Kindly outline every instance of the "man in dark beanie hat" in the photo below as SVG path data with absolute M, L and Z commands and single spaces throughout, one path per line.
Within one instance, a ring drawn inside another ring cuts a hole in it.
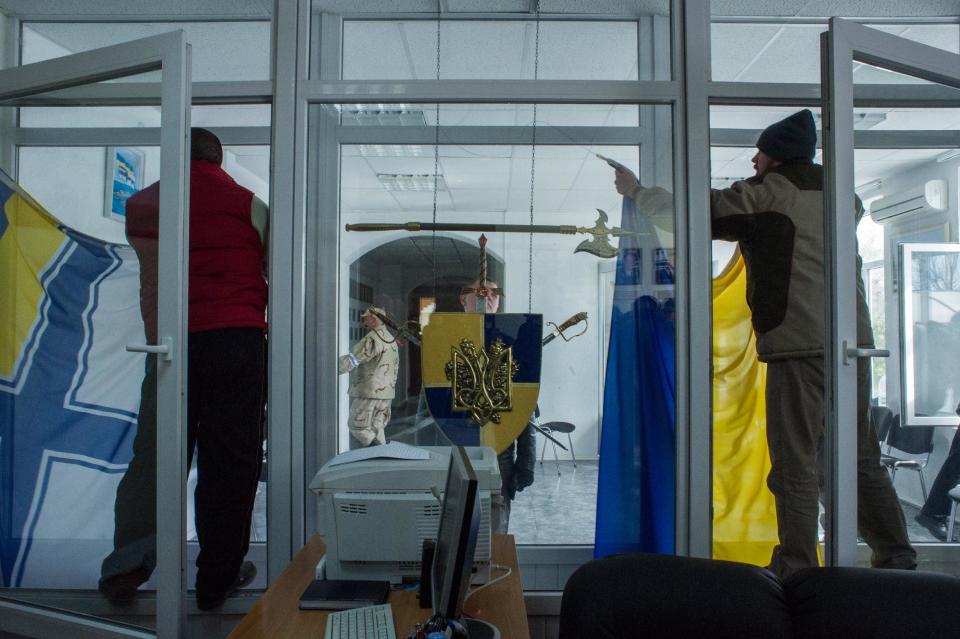
M 805 109 L 769 126 L 761 133 L 756 144 L 758 149 L 772 159 L 779 162 L 786 162 L 792 160 L 804 160 L 811 163 L 815 154 L 817 138 L 814 119 L 810 109 Z
M 767 364 L 766 398 L 767 440 L 771 466 L 767 481 L 776 503 L 779 543 L 774 549 L 769 568 L 784 578 L 806 567 L 818 565 L 818 443 L 823 434 L 825 310 L 824 306 L 823 167 L 814 163 L 816 132 L 812 113 L 805 109 L 767 127 L 761 134 L 752 160 L 756 175 L 719 190 L 711 190 L 712 237 L 738 243 L 747 272 L 747 302 L 751 310 L 758 358 Z M 858 532 L 872 549 L 871 563 L 876 567 L 910 569 L 916 568 L 916 554 L 909 542 L 904 518 L 889 476 L 879 462 L 879 446 L 870 423 L 870 362 L 859 358 L 857 403 L 858 501 Z M 635 199 L 637 211 L 650 216 L 654 224 L 662 226 L 673 222 L 672 196 L 659 187 L 642 188 L 630 172 L 617 169 L 615 182 L 618 192 Z M 856 262 L 857 293 L 858 346 L 872 349 L 874 344 L 858 254 Z M 858 199 L 853 212 L 859 221 L 864 209 Z

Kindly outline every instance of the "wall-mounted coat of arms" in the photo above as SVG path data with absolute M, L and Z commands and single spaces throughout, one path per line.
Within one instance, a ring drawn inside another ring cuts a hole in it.
M 453 444 L 490 446 L 499 453 L 508 447 L 525 428 L 536 406 L 539 389 L 541 365 L 542 315 L 533 314 L 433 313 L 422 335 L 421 359 L 424 392 L 431 415 Z

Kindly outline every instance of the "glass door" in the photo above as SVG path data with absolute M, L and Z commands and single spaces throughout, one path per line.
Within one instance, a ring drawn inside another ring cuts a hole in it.
M 949 490 L 960 480 L 956 470 L 960 448 L 955 441 L 958 382 L 949 355 L 955 349 L 960 287 L 956 281 L 957 203 L 947 201 L 947 192 L 956 193 L 958 174 L 956 109 L 960 101 L 960 56 L 835 18 L 822 38 L 825 172 L 826 366 L 826 561 L 833 566 L 868 562 L 881 567 L 906 567 L 917 561 L 923 569 L 948 570 L 947 521 L 950 510 Z M 917 148 L 909 153 L 863 147 L 867 136 L 855 135 L 855 99 L 858 106 L 877 107 L 870 115 L 891 138 L 911 132 Z M 854 212 L 864 200 L 869 220 L 860 223 L 860 257 Z M 870 549 L 857 545 L 858 534 Z
M 190 95 L 190 49 L 180 31 L 0 71 L 0 107 L 22 117 L 28 106 L 36 118 L 56 112 L 97 118 L 108 125 L 131 118 L 156 119 L 160 128 L 154 146 L 66 146 L 70 129 L 51 129 L 46 146 L 20 150 L 16 172 L 0 175 L 0 315 L 0 615 L 0 631 L 29 636 L 95 635 L 176 637 L 185 635 L 184 566 L 185 413 L 187 182 L 186 166 Z M 135 218 L 145 223 L 134 233 L 134 203 L 129 198 L 141 190 L 148 197 L 152 216 Z

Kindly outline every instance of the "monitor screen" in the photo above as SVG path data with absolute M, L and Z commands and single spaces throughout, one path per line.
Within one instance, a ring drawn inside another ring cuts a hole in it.
M 441 615 L 449 620 L 459 619 L 462 614 L 463 603 L 469 586 L 481 514 L 481 510 L 477 478 L 464 447 L 454 445 L 450 450 L 450 460 L 431 575 L 432 601 L 434 615 Z

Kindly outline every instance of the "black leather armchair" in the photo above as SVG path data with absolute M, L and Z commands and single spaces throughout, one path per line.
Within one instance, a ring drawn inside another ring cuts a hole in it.
M 560 639 L 594 639 L 660 637 L 707 637 L 719 639 L 800 638 L 884 639 L 893 637 L 954 638 L 960 636 L 960 579 L 936 573 L 855 568 L 819 568 L 803 570 L 782 582 L 771 572 L 759 567 L 731 562 L 639 553 L 614 556 L 589 562 L 573 573 L 564 590 L 561 609 Z

